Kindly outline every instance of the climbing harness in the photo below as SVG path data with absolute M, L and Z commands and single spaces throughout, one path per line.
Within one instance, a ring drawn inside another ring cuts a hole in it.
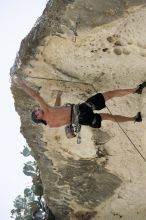
M 70 104 L 71 106 L 71 123 L 65 127 L 65 131 L 67 138 L 71 139 L 69 138 L 77 137 L 77 144 L 80 144 L 81 142 L 81 125 L 79 123 L 79 115 L 80 113 L 79 108 L 79 104 L 75 105 L 74 104 Z

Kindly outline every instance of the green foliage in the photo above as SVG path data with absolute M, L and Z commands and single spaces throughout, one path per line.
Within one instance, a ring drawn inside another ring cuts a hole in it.
M 28 171 L 32 171 L 35 172 L 35 168 L 33 166 L 26 164 L 24 165 L 24 169 Z
M 22 220 L 24 219 L 20 216 L 18 216 L 14 219 L 17 220 Z
M 28 162 L 24 164 L 23 171 L 23 172 L 25 175 L 33 177 L 33 176 L 37 175 L 37 171 L 38 173 L 36 162 L 28 161 Z
M 34 201 L 30 203 L 29 202 L 29 206 L 32 212 L 34 212 L 40 209 L 41 205 L 40 207 L 40 202 L 38 201 Z
M 13 218 L 15 215 L 17 218 L 20 218 L 21 217 L 21 209 L 18 209 L 16 208 L 16 209 L 11 210 L 11 217 Z M 19 219 L 18 220 L 19 220 Z
M 14 202 L 14 206 L 18 211 L 26 208 L 26 198 L 24 198 L 20 195 L 18 196 L 17 196 Z
M 24 217 L 24 220 L 34 220 L 33 216 L 32 215 L 28 215 Z
M 27 176 L 31 176 L 31 177 L 35 176 L 35 173 L 24 170 L 23 169 L 23 173 Z
M 30 161 L 24 164 L 24 169 L 31 171 L 35 171 L 36 169 L 36 168 L 32 162 L 32 164 L 28 163 L 32 161 Z
M 36 161 L 29 161 L 25 163 L 23 169 L 23 173 L 28 176 L 31 176 L 32 178 L 33 185 L 30 187 L 26 187 L 24 190 L 24 197 L 23 197 L 20 195 L 17 196 L 14 201 L 14 209 L 11 210 L 11 217 L 15 219 L 16 220 L 35 220 L 34 216 L 33 218 L 33 213 L 41 208 L 42 208 L 42 204 L 41 197 L 43 195 L 43 191 L 42 182 L 40 176 L 40 174 Z M 28 147 L 24 146 L 23 152 L 21 152 L 25 158 L 31 155 L 31 152 Z
M 34 185 L 33 190 L 34 194 L 38 196 L 42 196 L 43 194 L 43 188 L 41 184 L 36 184 L 38 185 Z
M 27 157 L 31 155 L 31 150 L 26 146 L 24 146 L 24 148 L 22 152 L 21 152 L 25 158 L 26 157 Z
M 30 188 L 26 188 L 25 187 L 24 192 L 25 197 L 30 197 L 32 194 L 32 190 Z
M 37 163 L 34 161 L 29 161 L 25 164 L 28 165 L 35 167 L 33 168 L 36 169 L 37 167 Z

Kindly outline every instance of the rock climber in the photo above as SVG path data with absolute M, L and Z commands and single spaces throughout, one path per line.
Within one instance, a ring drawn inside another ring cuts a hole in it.
M 114 122 L 129 122 L 127 121 L 136 122 L 141 122 L 142 120 L 141 112 L 138 112 L 135 116 L 131 117 L 127 117 L 120 115 L 114 115 L 107 113 L 95 113 L 94 110 L 100 110 L 106 107 L 106 102 L 114 97 L 120 97 L 125 96 L 129 94 L 141 94 L 143 90 L 146 86 L 146 82 L 141 83 L 138 87 L 130 89 L 120 89 L 106 92 L 102 93 L 98 93 L 90 97 L 84 102 L 77 105 L 69 105 L 59 106 L 60 101 L 62 92 L 58 93 L 55 106 L 51 106 L 47 104 L 44 100 L 39 94 L 39 93 L 34 90 L 28 86 L 26 81 L 23 80 L 18 77 L 13 77 L 13 81 L 23 90 L 30 96 L 38 102 L 39 106 L 34 109 L 31 114 L 31 117 L 34 123 L 41 123 L 50 127 L 51 128 L 64 126 L 68 125 L 73 124 L 76 118 L 76 113 L 78 116 L 77 118 L 79 125 L 84 125 L 89 126 L 93 128 L 100 128 L 102 121 L 107 120 Z M 77 107 L 74 111 L 74 106 Z

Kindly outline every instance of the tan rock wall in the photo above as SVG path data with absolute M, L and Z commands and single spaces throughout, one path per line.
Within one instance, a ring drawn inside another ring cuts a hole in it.
M 93 0 L 87 1 L 62 1 L 60 0 L 48 5 L 38 24 L 30 33 L 21 46 L 18 59 L 14 66 L 13 72 L 25 77 L 34 88 L 38 89 L 41 95 L 49 104 L 53 105 L 58 90 L 63 90 L 62 103 L 76 103 L 84 101 L 88 97 L 98 91 L 103 92 L 109 90 L 121 88 L 133 88 L 146 79 L 146 14 L 145 1 L 115 1 L 111 0 L 106 2 Z M 62 220 L 69 219 L 69 215 L 73 212 L 77 212 L 82 210 L 92 212 L 97 215 L 88 217 L 82 216 L 82 219 L 90 219 L 107 220 L 121 219 L 128 220 L 144 220 L 146 213 L 146 204 L 145 200 L 146 192 L 145 188 L 146 180 L 146 152 L 145 143 L 146 137 L 145 133 L 146 125 L 145 126 L 146 107 L 145 103 L 146 97 L 145 93 L 141 96 L 134 94 L 120 98 L 115 98 L 107 102 L 107 109 L 102 111 L 129 116 L 134 116 L 138 111 L 142 111 L 143 122 L 139 124 L 135 124 L 131 122 L 120 124 L 104 121 L 101 129 L 91 129 L 88 127 L 82 127 L 82 143 L 78 146 L 76 139 L 70 140 L 65 138 L 64 128 L 52 129 L 40 125 L 36 126 L 31 122 L 29 117 L 34 101 L 17 88 L 12 85 L 12 90 L 14 95 L 16 108 L 21 117 L 22 124 L 21 131 L 31 147 L 38 162 L 41 171 L 41 175 L 45 190 L 45 197 L 50 207 L 56 215 L 56 219 Z

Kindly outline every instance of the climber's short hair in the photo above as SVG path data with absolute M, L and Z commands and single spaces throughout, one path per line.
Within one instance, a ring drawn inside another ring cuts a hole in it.
M 35 115 L 36 110 L 33 110 L 31 114 L 31 117 L 32 121 L 38 124 L 39 123 L 43 123 L 41 124 L 47 125 L 46 121 L 44 120 L 37 119 L 36 113 Z

